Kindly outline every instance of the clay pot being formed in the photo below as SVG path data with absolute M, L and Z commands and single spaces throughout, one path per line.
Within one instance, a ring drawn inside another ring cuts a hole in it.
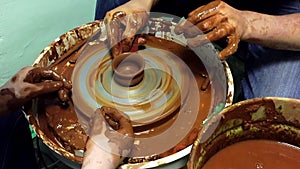
M 114 72 L 114 80 L 118 83 L 124 86 L 133 86 L 137 84 L 143 79 L 144 73 L 144 69 L 145 65 L 144 60 L 140 55 L 136 53 L 132 53 L 128 52 L 129 53 L 123 53 L 113 59 L 112 63 L 112 67 Z

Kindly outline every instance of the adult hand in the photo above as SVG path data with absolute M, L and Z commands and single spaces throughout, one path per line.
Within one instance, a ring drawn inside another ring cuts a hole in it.
M 145 39 L 137 35 L 139 30 L 144 27 L 147 22 L 148 18 L 148 14 L 155 0 L 132 0 L 108 12 L 107 13 L 104 19 L 106 25 L 107 35 L 108 44 L 111 50 L 112 56 L 115 57 L 124 52 L 132 51 L 136 51 L 139 44 L 145 44 Z
M 206 34 L 204 34 L 188 40 L 188 44 L 192 46 L 199 46 L 204 44 L 210 42 L 216 41 L 222 38 L 227 37 L 227 47 L 222 50 L 219 54 L 219 59 L 223 60 L 227 58 L 232 54 L 237 51 L 239 41 L 243 35 L 244 31 L 247 27 L 247 20 L 240 13 L 240 11 L 230 6 L 224 2 L 219 0 L 216 0 L 206 5 L 201 6 L 195 10 L 189 13 L 187 20 L 179 24 L 175 29 L 176 34 L 183 33 L 187 37 L 193 37 L 197 35 L 202 31 Z
M 104 107 L 97 109 L 91 117 L 89 133 L 89 139 L 86 146 L 86 151 L 84 157 L 82 169 L 87 169 L 104 168 L 113 169 L 117 168 L 122 162 L 124 158 L 128 156 L 131 150 L 132 144 L 133 146 L 134 136 L 133 129 L 130 123 L 128 116 L 121 112 L 116 109 L 104 106 Z
M 14 76 L 4 85 L 0 89 L 0 114 L 15 110 L 21 107 L 27 102 L 36 96 L 51 92 L 58 91 L 59 99 L 64 102 L 68 100 L 68 93 L 72 86 L 70 82 L 53 71 L 45 68 L 28 66 L 22 69 Z

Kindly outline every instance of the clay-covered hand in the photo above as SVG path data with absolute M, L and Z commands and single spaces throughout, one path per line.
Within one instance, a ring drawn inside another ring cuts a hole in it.
M 178 25 L 175 29 L 176 34 L 183 33 L 187 37 L 193 37 L 203 32 L 204 34 L 188 40 L 188 44 L 194 47 L 202 45 L 208 42 L 213 42 L 226 37 L 228 45 L 219 53 L 219 57 L 222 61 L 227 58 L 232 54 L 237 51 L 238 45 L 239 42 L 247 25 L 246 21 L 240 13 L 240 11 L 230 6 L 224 2 L 219 0 L 216 0 L 206 5 L 201 6 L 189 14 L 187 19 Z
M 60 100 L 64 102 L 68 100 L 68 95 L 69 91 L 72 87 L 71 83 L 63 77 L 59 75 L 54 71 L 46 68 L 28 66 L 22 69 L 16 74 L 5 84 L 0 88 L 0 114 L 8 113 L 17 109 L 23 106 L 27 102 L 36 96 L 56 91 L 58 91 L 58 95 Z
M 91 118 L 89 132 L 89 138 L 86 147 L 82 168 L 85 169 L 90 169 L 103 168 L 112 169 L 116 168 L 121 164 L 125 157 L 127 157 L 131 151 L 132 146 L 134 141 L 134 135 L 132 127 L 128 116 L 122 112 L 114 108 L 108 107 L 103 106 L 95 111 Z
M 144 27 L 147 22 L 148 18 L 148 14 L 155 0 L 147 0 L 143 1 L 139 0 L 132 0 L 108 12 L 107 13 L 104 19 L 104 22 L 106 26 L 108 44 L 111 51 L 112 56 L 115 57 L 124 52 L 133 51 L 137 51 L 138 44 L 145 44 L 145 39 L 138 35 L 138 31 Z

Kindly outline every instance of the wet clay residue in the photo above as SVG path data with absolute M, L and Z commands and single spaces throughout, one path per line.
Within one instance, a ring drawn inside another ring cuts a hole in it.
M 38 120 L 39 128 L 52 142 L 56 143 L 58 147 L 63 148 L 69 152 L 75 155 L 75 150 L 81 150 L 82 153 L 85 149 L 86 142 L 88 137 L 83 129 L 79 123 L 74 109 L 72 100 L 70 98 L 67 102 L 63 103 L 58 99 L 56 92 L 45 96 L 42 96 L 35 100 L 33 104 L 33 114 L 38 114 Z M 60 63 L 53 62 L 56 64 L 51 68 L 70 81 L 77 56 L 77 52 L 74 52 L 64 60 L 58 62 Z M 82 156 L 78 156 L 74 155 L 69 159 L 82 163 Z
M 166 50 L 176 55 L 182 59 L 190 68 L 197 82 L 198 87 L 199 91 L 191 91 L 194 92 L 199 92 L 200 100 L 199 108 L 199 112 L 194 124 L 186 124 L 187 120 L 182 118 L 182 124 L 174 123 L 174 122 L 178 116 L 179 110 L 175 111 L 172 115 L 157 123 L 151 124 L 151 126 L 144 126 L 149 129 L 145 129 L 136 128 L 136 139 L 154 136 L 164 131 L 172 125 L 176 125 L 177 130 L 172 131 L 174 135 L 181 131 L 180 128 L 191 128 L 188 134 L 180 141 L 178 145 L 165 152 L 161 154 L 156 154 L 150 155 L 146 158 L 137 158 L 143 155 L 147 151 L 151 152 L 153 148 L 152 143 L 146 141 L 142 142 L 136 141 L 135 147 L 132 152 L 132 155 L 135 157 L 129 159 L 129 162 L 135 163 L 136 162 L 141 162 L 149 160 L 153 160 L 167 156 L 175 153 L 191 145 L 196 138 L 198 134 L 200 128 L 203 121 L 207 116 L 211 103 L 211 86 L 207 84 L 206 88 L 201 91 L 201 87 L 207 78 L 209 79 L 206 71 L 201 61 L 195 53 L 187 48 L 183 46 L 170 41 L 154 37 L 155 36 L 147 36 L 147 45 L 152 47 Z M 158 143 L 163 144 L 167 147 L 168 142 L 167 141 L 163 142 Z M 145 152 L 140 152 L 139 149 L 141 149 Z
M 201 102 L 199 104 L 199 111 L 194 124 L 178 124 L 177 128 L 191 128 L 188 135 L 185 136 L 178 145 L 161 154 L 153 154 L 146 157 L 144 155 L 147 151 L 151 152 L 151 145 L 154 143 L 148 142 L 138 142 L 139 138 L 145 138 L 153 136 L 165 130 L 172 125 L 178 116 L 178 110 L 174 111 L 171 115 L 157 122 L 152 124 L 146 128 L 139 127 L 134 129 L 136 142 L 132 151 L 132 157 L 128 159 L 128 163 L 133 163 L 152 160 L 173 154 L 187 147 L 193 143 L 197 136 L 202 123 L 209 113 L 212 99 L 211 90 L 211 85 L 207 82 L 208 76 L 204 66 L 198 56 L 193 52 L 187 48 L 176 43 L 149 35 L 150 36 L 146 36 L 147 42 L 145 48 L 149 47 L 158 48 L 171 52 L 180 57 L 190 68 L 196 80 L 199 90 L 194 92 L 199 92 Z M 38 99 L 38 106 L 40 129 L 46 133 L 47 137 L 56 142 L 67 150 L 73 153 L 76 150 L 85 150 L 85 145 L 88 137 L 79 123 L 73 105 L 72 100 L 68 101 L 68 105 L 61 105 L 57 99 L 57 95 L 50 95 L 46 97 L 42 97 Z M 71 80 L 72 74 L 78 55 L 77 50 L 64 60 L 62 60 L 58 63 L 54 63 L 52 68 L 57 72 L 65 77 L 69 80 Z M 75 161 L 82 162 L 82 157 L 77 156 Z M 168 144 L 168 141 L 159 144 Z M 87 52 L 94 52 L 92 51 L 84 51 Z M 173 132 L 176 134 L 177 130 Z
M 233 105 L 225 109 L 211 121 L 206 125 L 206 129 L 194 145 L 188 164 L 189 168 L 202 168 L 205 163 L 219 151 L 228 146 L 247 140 L 271 140 L 290 144 L 296 146 L 300 146 L 300 134 L 299 116 L 296 117 L 299 111 L 298 107 L 298 102 L 288 101 L 283 102 L 279 99 L 259 98 L 258 99 L 248 100 Z
M 210 159 L 208 161 L 203 167 L 203 169 L 214 169 L 218 168 L 227 169 L 236 168 L 251 169 L 255 168 L 259 169 L 268 168 L 277 169 L 300 168 L 300 161 L 299 157 L 300 149 L 292 145 L 275 141 L 267 140 L 248 140 L 246 141 L 238 142 L 223 149 L 216 154 Z

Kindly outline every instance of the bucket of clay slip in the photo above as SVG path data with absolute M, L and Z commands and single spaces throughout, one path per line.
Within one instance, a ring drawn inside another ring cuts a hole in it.
M 205 123 L 198 137 L 193 146 L 188 163 L 188 169 L 231 168 L 299 168 L 300 166 L 300 114 L 300 100 L 287 98 L 273 97 L 267 97 L 265 98 L 258 98 L 242 101 L 234 104 L 222 110 L 219 114 L 210 116 Z

